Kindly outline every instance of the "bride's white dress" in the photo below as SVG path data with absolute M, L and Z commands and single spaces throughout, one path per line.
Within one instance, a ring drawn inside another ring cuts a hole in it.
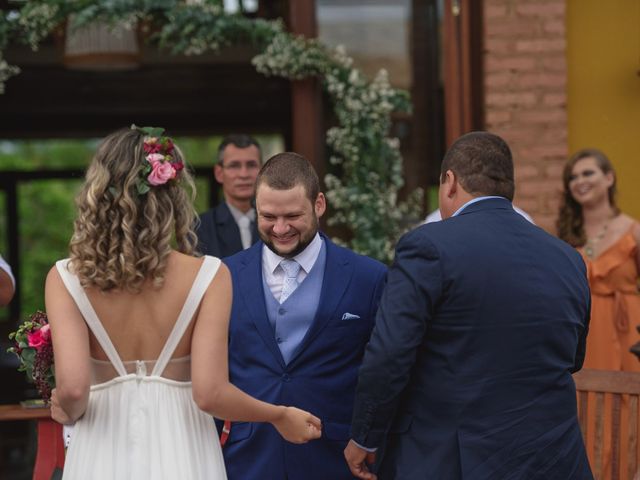
M 75 424 L 64 467 L 63 479 L 121 480 L 132 479 L 200 479 L 217 480 L 226 479 L 224 462 L 212 417 L 199 409 L 193 400 L 190 378 L 190 357 L 171 359 L 173 353 L 190 322 L 208 286 L 219 268 L 220 259 L 206 256 L 172 331 L 158 359 L 154 361 L 142 360 L 123 363 L 76 277 L 66 269 L 68 260 L 60 260 L 56 265 L 65 285 L 110 361 L 92 360 L 93 379 L 86 412 Z

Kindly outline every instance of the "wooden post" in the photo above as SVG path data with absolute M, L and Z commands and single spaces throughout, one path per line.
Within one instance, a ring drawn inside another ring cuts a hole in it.
M 32 480 L 50 480 L 56 468 L 63 469 L 65 457 L 64 442 L 62 435 L 62 426 L 50 418 L 50 410 L 48 407 L 38 408 L 25 408 L 20 405 L 0 405 L 0 421 L 33 420 L 37 420 L 37 450 Z
M 480 31 L 482 23 L 481 17 L 482 7 L 481 2 L 476 2 L 472 0 L 445 0 L 444 5 L 443 62 L 445 101 L 445 123 L 447 148 L 459 136 L 472 130 L 481 129 L 483 125 L 482 116 L 481 36 Z
M 38 419 L 38 447 L 33 474 L 33 480 L 49 480 L 56 468 L 62 469 L 64 465 L 64 459 L 65 451 L 61 425 L 49 418 L 47 419 Z
M 324 135 L 322 129 L 322 101 L 320 85 L 317 78 L 309 78 L 304 80 L 292 81 L 291 87 L 292 109 L 292 150 L 302 155 L 309 160 L 322 180 L 326 171 L 324 159 Z M 289 0 L 289 9 L 290 29 L 292 33 L 310 38 L 317 37 L 317 28 L 315 10 L 315 0 Z

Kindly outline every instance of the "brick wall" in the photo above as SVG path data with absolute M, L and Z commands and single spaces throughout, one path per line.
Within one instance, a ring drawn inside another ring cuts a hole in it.
M 561 173 L 568 154 L 567 137 L 567 69 L 565 57 L 565 0 L 484 0 L 484 58 L 485 120 L 486 129 L 502 136 L 511 146 L 514 157 L 516 181 L 516 197 L 514 203 L 532 215 L 539 225 L 551 232 L 555 230 L 554 226 L 562 184 Z

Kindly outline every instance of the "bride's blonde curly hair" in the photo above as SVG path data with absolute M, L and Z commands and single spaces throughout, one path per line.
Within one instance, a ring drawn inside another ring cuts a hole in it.
M 167 261 L 175 239 L 175 249 L 186 254 L 195 255 L 197 238 L 193 230 L 196 213 L 193 206 L 195 187 L 193 180 L 186 168 L 181 171 L 176 179 L 162 185 L 152 186 L 147 193 L 140 195 L 137 189 L 141 171 L 146 165 L 144 146 L 145 135 L 137 129 L 122 129 L 111 134 L 102 141 L 86 173 L 85 183 L 76 200 L 78 212 L 70 245 L 70 268 L 78 277 L 83 287 L 95 287 L 103 291 L 122 289 L 137 293 L 148 279 L 155 287 L 163 284 Z M 184 163 L 181 152 L 175 147 L 174 158 Z

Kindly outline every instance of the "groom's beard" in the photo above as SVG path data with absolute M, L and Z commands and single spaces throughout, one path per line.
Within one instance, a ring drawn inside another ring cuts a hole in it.
M 304 251 L 308 245 L 312 242 L 319 228 L 319 222 L 318 217 L 314 215 L 313 218 L 313 226 L 302 235 L 298 230 L 293 229 L 300 237 L 297 245 L 290 251 L 286 252 L 282 251 L 277 248 L 269 235 L 265 235 L 259 228 L 258 231 L 259 235 L 264 244 L 275 254 L 284 258 L 292 258 Z

